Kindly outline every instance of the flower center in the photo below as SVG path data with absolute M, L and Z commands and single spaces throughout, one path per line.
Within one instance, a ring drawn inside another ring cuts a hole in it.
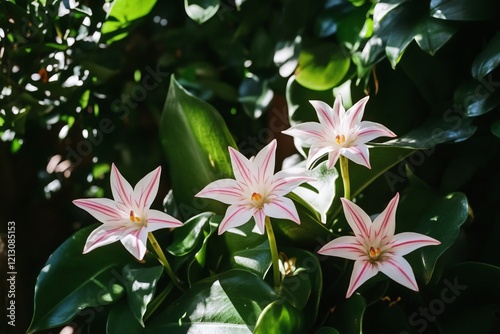
M 130 214 L 130 221 L 134 223 L 141 223 L 141 218 L 137 216 L 136 217 L 134 213 L 131 209 Z
M 370 247 L 369 254 L 370 260 L 375 261 L 377 261 L 379 258 L 381 254 L 380 249 L 378 248 Z
M 262 207 L 263 201 L 263 197 L 260 193 L 254 192 L 253 193 L 251 196 L 251 199 L 255 206 L 258 207 Z
M 346 139 L 345 135 L 337 135 L 335 138 L 336 143 L 340 145 L 340 144 L 344 144 L 346 140 Z

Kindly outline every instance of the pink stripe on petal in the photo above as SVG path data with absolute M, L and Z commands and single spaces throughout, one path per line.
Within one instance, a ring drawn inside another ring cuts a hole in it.
M 369 279 L 376 275 L 378 272 L 377 268 L 374 265 L 367 261 L 361 260 L 356 260 L 353 269 L 350 280 L 349 287 L 347 291 L 346 298 L 349 298 L 353 293 L 356 290 L 365 282 Z
M 417 249 L 422 247 L 441 244 L 441 242 L 433 238 L 418 233 L 412 232 L 404 232 L 398 234 L 394 236 L 390 245 L 390 251 L 397 255 L 402 256 L 407 254 Z
M 72 201 L 75 205 L 85 210 L 95 218 L 101 222 L 104 223 L 116 222 L 122 220 L 124 217 L 124 213 L 117 208 L 116 204 L 113 200 L 107 199 L 102 199 L 79 199 Z
M 330 106 L 328 106 L 325 102 L 313 100 L 309 102 L 311 103 L 311 104 L 314 108 L 318 116 L 320 123 L 324 124 L 333 129 L 337 128 L 336 127 L 336 123 L 335 125 L 334 122 L 330 113 Z
M 229 229 L 240 226 L 248 222 L 253 215 L 253 210 L 245 206 L 235 205 L 231 205 L 227 210 L 225 215 L 219 226 L 218 233 L 220 235 Z
M 290 198 L 282 197 L 276 199 L 269 203 L 265 203 L 263 208 L 265 215 L 274 218 L 283 219 L 287 219 L 292 221 L 300 225 L 300 219 L 298 215 L 297 211 L 293 202 Z
M 369 236 L 369 232 L 368 228 L 367 223 L 371 224 L 370 218 L 368 216 L 361 208 L 352 202 L 342 197 L 341 200 L 344 210 L 346 218 L 349 224 L 353 230 L 356 235 L 360 235 L 364 238 L 367 238 Z
M 393 256 L 384 260 L 380 262 L 378 266 L 380 270 L 390 278 L 400 284 L 412 290 L 417 291 L 419 290 L 411 267 L 407 261 L 403 257 L 399 256 Z
M 363 116 L 365 107 L 367 102 L 370 96 L 366 96 L 355 104 L 346 112 L 346 116 L 345 121 L 348 122 L 348 128 L 350 129 L 354 128 L 354 126 L 360 122 Z
M 239 152 L 231 147 L 229 147 L 229 151 L 233 169 L 233 172 L 237 181 L 242 181 L 247 184 L 252 184 L 252 175 L 250 170 L 248 166 L 249 161 Z
M 392 237 L 394 235 L 395 227 L 395 215 L 399 199 L 399 192 L 394 197 L 389 203 L 382 213 L 375 219 L 373 223 L 373 227 L 375 230 L 375 236 L 379 236 L 383 237 L 388 236 Z
M 113 243 L 117 241 L 121 238 L 122 232 L 126 229 L 123 227 L 119 227 L 110 229 L 103 225 L 94 230 L 89 236 L 84 247 L 83 253 L 85 254 L 97 248 Z
M 127 181 L 121 174 L 113 162 L 111 173 L 110 180 L 113 197 L 115 201 L 129 208 L 131 207 L 133 190 L 131 186 Z
M 342 148 L 341 150 L 341 154 L 350 160 L 356 163 L 364 166 L 370 169 L 371 168 L 369 160 L 369 152 L 367 146 L 363 144 L 359 144 L 358 146 L 353 146 L 346 148 Z
M 140 180 L 136 185 L 134 189 L 133 194 L 134 201 L 136 205 L 136 209 L 143 211 L 149 209 L 149 208 L 154 200 L 158 191 L 160 181 L 161 169 L 161 165 L 154 170 L 149 173 Z
M 331 241 L 322 247 L 318 252 L 319 254 L 338 257 L 354 260 L 357 260 L 365 254 L 365 249 L 356 241 L 355 237 L 349 236 L 341 236 Z

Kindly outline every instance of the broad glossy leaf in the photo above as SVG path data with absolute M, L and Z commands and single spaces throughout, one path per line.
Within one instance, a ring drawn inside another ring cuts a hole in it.
M 320 91 L 329 89 L 339 84 L 348 72 L 350 65 L 350 58 L 335 44 L 322 43 L 312 47 L 302 49 L 299 56 L 298 66 L 295 72 L 297 82 L 307 88 Z
M 206 212 L 193 217 L 184 223 L 184 225 L 180 228 L 175 229 L 172 233 L 173 237 L 172 241 L 167 248 L 168 252 L 175 256 L 183 256 L 191 252 L 195 247 L 199 243 L 203 237 L 202 231 L 204 227 L 208 225 L 210 219 L 214 213 Z
M 262 312 L 258 320 L 253 334 L 283 333 L 298 334 L 303 333 L 303 327 L 304 317 L 298 310 L 288 303 L 280 300 L 278 300 L 268 305 Z
M 121 302 L 114 304 L 108 315 L 106 326 L 106 333 L 130 333 L 139 334 L 144 332 L 144 329 L 136 319 L 132 313 L 129 306 L 125 302 Z
M 34 313 L 28 333 L 33 333 L 41 330 L 60 326 L 70 321 L 84 308 L 112 303 L 122 296 L 125 290 L 122 284 L 123 278 L 121 274 L 121 266 L 134 261 L 133 257 L 129 254 L 119 242 L 99 248 L 87 254 L 82 254 L 83 249 L 87 238 L 96 225 L 94 225 L 80 230 L 62 244 L 50 257 L 38 276 L 35 288 Z
M 227 146 L 237 147 L 220 114 L 210 105 L 192 95 L 182 88 L 172 76 L 168 94 L 160 123 L 160 135 L 169 166 L 169 171 L 172 181 L 172 189 L 181 214 L 185 219 L 202 211 L 212 211 L 222 213 L 226 206 L 217 201 L 194 198 L 194 195 L 208 184 L 218 179 L 232 177 L 232 170 Z
M 430 5 L 430 12 L 431 16 L 440 19 L 449 20 L 468 21 L 489 20 L 498 17 L 498 13 L 500 9 L 500 4 L 498 1 L 484 0 L 478 0 L 474 1 L 466 0 L 431 0 Z
M 147 333 L 163 333 L 167 332 L 172 334 L 189 332 L 198 333 L 252 333 L 258 318 L 262 311 L 266 306 L 279 298 L 271 286 L 270 286 L 257 276 L 247 271 L 241 270 L 231 270 L 221 274 L 199 281 L 188 290 L 176 301 L 171 304 L 162 312 L 156 315 L 147 326 Z
M 132 0 L 117 0 L 113 2 L 111 10 L 109 13 L 107 18 L 102 27 L 101 32 L 108 43 L 114 42 L 123 38 L 129 33 L 128 29 L 132 23 L 148 14 L 156 3 L 156 0 L 146 0 L 139 2 Z
M 127 293 L 128 304 L 134 317 L 140 324 L 144 326 L 143 318 L 149 304 L 153 299 L 158 281 L 163 273 L 163 266 L 147 267 L 134 265 L 134 266 L 126 265 L 123 270 L 124 282 Z
M 191 19 L 200 24 L 204 23 L 216 14 L 220 6 L 220 0 L 185 0 L 184 2 L 185 6 L 185 10 L 187 14 Z
M 455 34 L 458 29 L 457 25 L 451 22 L 440 20 L 430 17 L 426 17 L 419 21 L 413 32 L 415 40 L 421 49 L 429 54 L 434 55 L 442 46 L 446 44 L 451 37 Z
M 338 330 L 341 334 L 357 334 L 362 333 L 363 318 L 366 307 L 366 303 L 363 297 L 356 293 L 349 298 L 344 300 L 336 305 L 335 312 L 331 315 L 332 321 L 331 325 Z
M 500 104 L 500 91 L 496 89 L 498 84 L 493 82 L 490 84 L 486 81 L 478 82 L 480 81 L 470 81 L 459 86 L 455 92 L 454 97 L 455 103 L 456 103 L 463 107 L 465 116 L 470 117 L 480 116 L 492 110 Z
M 285 248 L 281 250 L 288 260 L 290 271 L 285 277 L 280 288 L 282 294 L 288 301 L 292 305 L 300 311 L 304 318 L 303 322 L 306 327 L 312 326 L 315 322 L 318 315 L 319 304 L 323 287 L 322 272 L 320 264 L 316 255 L 302 249 L 296 248 Z
M 455 241 L 459 233 L 461 225 L 465 222 L 468 216 L 468 202 L 466 196 L 462 193 L 452 193 L 445 196 L 438 194 L 427 187 L 414 176 L 410 176 L 410 185 L 403 193 L 397 210 L 396 223 L 396 233 L 405 232 L 416 232 L 430 236 L 440 241 L 441 245 L 423 247 L 405 256 L 412 266 L 416 277 L 423 282 L 428 283 L 432 276 L 436 262 L 439 258 Z
M 272 262 L 269 244 L 267 240 L 259 245 L 258 246 L 241 250 L 231 253 L 231 257 L 232 267 L 235 268 L 247 270 L 257 275 L 263 279 L 271 266 Z
M 476 57 L 472 65 L 471 71 L 474 78 L 479 79 L 483 78 L 492 71 L 500 65 L 500 32 L 497 32 L 482 51 Z
M 268 107 L 274 95 L 273 91 L 268 86 L 267 80 L 262 80 L 255 76 L 244 78 L 240 85 L 239 90 L 239 95 L 238 100 L 242 105 L 246 114 L 253 119 L 259 118 Z

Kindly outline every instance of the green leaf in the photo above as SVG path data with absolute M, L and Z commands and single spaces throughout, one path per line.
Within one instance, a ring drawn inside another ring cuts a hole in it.
M 492 110 L 500 104 L 500 91 L 494 88 L 498 85 L 495 83 L 490 84 L 486 81 L 478 82 L 480 81 L 470 81 L 464 83 L 456 89 L 454 96 L 455 103 L 461 105 L 465 111 L 464 114 L 468 117 L 474 117 L 482 115 Z
M 239 89 L 239 95 L 238 100 L 242 105 L 246 114 L 251 118 L 256 119 L 260 117 L 268 107 L 273 99 L 274 93 L 268 86 L 267 80 L 261 80 L 256 76 L 252 76 L 244 79 L 241 83 Z
M 415 40 L 421 49 L 429 54 L 434 55 L 441 47 L 445 45 L 456 32 L 459 28 L 452 22 L 444 21 L 429 17 L 425 17 L 418 23 L 413 32 Z
M 128 304 L 133 315 L 142 326 L 144 326 L 143 318 L 149 304 L 153 298 L 159 278 L 160 278 L 163 272 L 163 266 L 158 266 L 145 268 L 143 265 L 139 267 L 136 265 L 132 266 L 128 265 L 124 267 L 123 272 L 125 286 L 127 293 Z
M 350 66 L 350 58 L 337 45 L 328 43 L 322 43 L 313 47 L 305 48 L 300 52 L 296 74 L 296 80 L 305 87 L 314 90 L 325 90 L 333 87 L 340 83 L 347 73 Z
M 131 333 L 138 334 L 144 332 L 144 328 L 141 326 L 132 313 L 129 306 L 125 302 L 121 302 L 114 304 L 108 315 L 106 326 L 106 333 Z
M 272 263 L 272 260 L 270 250 L 269 243 L 266 239 L 266 241 L 259 245 L 254 248 L 249 248 L 241 250 L 231 253 L 231 260 L 233 268 L 244 269 L 249 271 L 257 275 L 262 278 L 264 278 Z
M 500 9 L 500 2 L 489 0 L 478 0 L 474 1 L 466 0 L 431 0 L 430 5 L 430 15 L 435 18 L 447 20 L 470 21 L 488 20 L 496 18 Z
M 338 304 L 335 309 L 335 311 L 332 315 L 332 321 L 331 325 L 337 329 L 340 333 L 344 334 L 357 334 L 362 333 L 363 318 L 366 307 L 366 303 L 363 297 L 355 292 L 349 299 L 346 299 Z
M 172 234 L 174 238 L 167 248 L 168 252 L 175 256 L 183 256 L 193 251 L 193 250 L 203 237 L 203 228 L 208 224 L 210 219 L 214 213 L 206 212 L 193 217 L 185 222 L 183 226 L 174 230 Z
M 405 256 L 412 266 L 416 277 L 427 284 L 431 279 L 435 266 L 436 262 L 439 258 L 455 241 L 459 233 L 461 225 L 465 222 L 468 216 L 468 202 L 466 196 L 461 193 L 452 193 L 445 196 L 440 195 L 428 188 L 414 176 L 410 175 L 410 187 L 406 188 L 402 195 L 398 208 L 396 220 L 396 233 L 405 232 L 415 232 L 430 236 L 440 241 L 441 245 L 424 247 L 417 250 Z
M 334 328 L 330 327 L 322 327 L 318 329 L 314 334 L 340 334 L 339 331 Z
M 279 298 L 274 289 L 257 276 L 247 271 L 241 270 L 231 270 L 221 274 L 199 281 L 188 290 L 177 300 L 156 316 L 147 326 L 147 333 L 163 333 L 167 332 L 172 334 L 189 332 L 198 333 L 251 333 L 261 312 L 266 306 Z
M 500 120 L 495 120 L 490 126 L 490 130 L 494 136 L 495 135 L 498 138 L 500 138 Z
M 320 264 L 317 256 L 309 252 L 299 248 L 284 248 L 282 251 L 286 258 L 281 260 L 288 260 L 290 271 L 285 277 L 280 288 L 283 296 L 287 299 L 290 304 L 300 311 L 304 319 L 304 326 L 308 327 L 312 327 L 316 321 L 318 315 L 319 305 L 323 287 L 322 272 Z
M 80 230 L 62 244 L 49 258 L 39 275 L 35 286 L 34 313 L 28 333 L 32 333 L 45 329 L 53 328 L 67 323 L 77 315 L 84 308 L 109 304 L 114 302 L 121 297 L 124 291 L 122 284 L 121 267 L 127 263 L 135 261 L 119 242 L 94 250 L 87 254 L 82 254 L 87 237 L 97 225 L 93 225 Z
M 476 79 L 482 79 L 488 74 L 500 65 L 500 32 L 497 32 L 482 51 L 475 58 L 471 68 L 472 76 Z
M 286 302 L 280 301 L 275 301 L 269 304 L 262 312 L 258 320 L 253 334 L 282 333 L 298 334 L 303 333 L 303 315 L 295 308 Z
M 191 19 L 200 24 L 204 23 L 216 14 L 220 6 L 220 0 L 186 0 L 184 1 L 186 13 Z
M 202 211 L 212 211 L 221 213 L 225 210 L 226 206 L 216 201 L 194 198 L 194 195 L 208 184 L 218 179 L 232 177 L 232 170 L 227 146 L 237 147 L 221 116 L 212 106 L 190 94 L 178 84 L 172 75 L 168 94 L 160 122 L 160 136 L 168 162 L 174 195 L 182 217 L 189 217 Z
M 109 13 L 107 18 L 102 27 L 101 31 L 108 44 L 121 39 L 128 35 L 129 31 L 128 30 L 131 24 L 135 21 L 147 15 L 156 3 L 156 0 L 146 0 L 138 2 L 134 0 L 115 0 L 112 5 L 111 11 Z

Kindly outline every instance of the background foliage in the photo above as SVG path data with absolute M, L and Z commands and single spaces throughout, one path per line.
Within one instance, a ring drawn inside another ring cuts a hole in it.
M 227 158 L 221 151 L 231 144 L 250 157 L 274 137 L 279 139 L 278 161 L 296 152 L 291 139 L 279 133 L 292 124 L 316 118 L 307 100 L 318 99 L 333 103 L 332 91 L 344 94 L 347 105 L 367 94 L 371 95 L 364 118 L 382 123 L 399 135 L 392 145 L 371 149 L 373 171 L 353 170 L 353 190 L 361 207 L 370 213 L 378 213 L 396 190 L 405 193 L 400 210 L 401 230 L 426 231 L 425 223 L 434 216 L 452 223 L 441 234 L 444 247 L 415 255 L 438 260 L 416 270 L 422 292 L 418 297 L 391 285 L 388 294 L 411 302 L 388 307 L 386 281 L 374 282 L 367 293 L 340 303 L 333 316 L 323 313 L 303 318 L 316 320 L 315 324 L 289 322 L 293 328 L 314 328 L 319 333 L 360 332 L 355 323 L 368 333 L 384 328 L 386 332 L 423 332 L 421 324 L 410 323 L 414 313 L 438 299 L 447 279 L 468 286 L 456 303 L 447 304 L 443 312 L 425 323 L 427 332 L 468 333 L 467 323 L 481 324 L 480 333 L 489 333 L 499 326 L 498 282 L 487 278 L 499 276 L 496 242 L 500 236 L 500 217 L 495 208 L 500 200 L 500 108 L 500 4 L 494 0 L 393 0 L 389 1 L 329 0 L 310 2 L 291 0 L 133 1 L 12 0 L 0 2 L 0 146 L 1 222 L 17 221 L 18 280 L 19 328 L 28 329 L 36 277 L 50 254 L 79 228 L 92 224 L 90 217 L 70 204 L 70 199 L 111 195 L 108 183 L 111 162 L 115 162 L 132 183 L 160 164 L 166 166 L 159 194 L 173 190 L 166 202 L 184 221 L 207 209 L 222 213 L 217 203 L 193 201 L 192 195 L 210 180 L 228 175 Z M 304 247 L 296 257 L 303 260 L 330 236 L 317 217 L 301 214 L 308 236 L 284 224 L 278 233 L 287 247 Z M 197 220 L 200 224 L 191 246 L 178 245 L 172 254 L 198 254 L 197 261 L 190 262 L 186 279 L 197 281 L 215 266 L 212 259 L 201 260 L 200 248 L 223 247 L 209 244 L 215 218 Z M 267 328 L 277 316 L 296 319 L 297 305 L 315 310 L 297 299 L 290 304 L 255 305 L 254 312 L 267 314 L 255 328 Z M 346 287 L 330 290 L 345 281 L 338 277 L 339 262 L 323 261 L 323 295 L 341 301 Z M 234 269 L 231 275 L 221 273 L 221 283 L 237 279 L 261 284 L 254 276 L 266 268 L 253 268 L 256 273 Z M 338 195 L 327 209 L 330 227 L 338 216 Z M 119 325 L 123 303 L 110 310 L 108 323 Z M 224 237 L 224 244 L 236 255 L 240 241 Z M 104 326 L 108 312 L 98 312 L 92 326 Z M 258 293 L 271 302 L 277 298 L 262 284 Z M 203 131 L 208 121 L 221 131 L 212 137 Z M 308 275 L 311 295 L 320 294 L 313 275 Z M 109 302 L 125 293 L 119 286 L 111 289 Z M 326 311 L 333 305 L 320 297 L 318 309 Z M 202 121 L 195 111 L 207 109 L 211 115 Z M 214 164 L 194 160 L 214 157 Z M 195 285 L 201 291 L 210 278 Z M 151 328 L 165 329 L 153 319 Z M 85 313 L 76 320 L 86 326 Z M 343 193 L 337 178 L 336 194 Z M 248 244 L 259 249 L 257 241 L 250 240 Z M 243 324 L 244 320 L 231 318 L 232 323 Z M 159 275 L 152 267 L 149 278 Z M 199 170 L 196 179 L 185 179 Z

